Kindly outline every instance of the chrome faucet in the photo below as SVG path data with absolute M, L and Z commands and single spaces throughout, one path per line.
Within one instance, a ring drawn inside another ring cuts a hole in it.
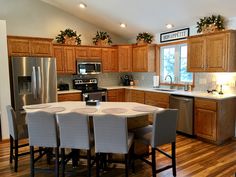
M 171 76 L 171 74 L 170 76 L 169 74 L 165 76 L 165 79 L 166 81 L 169 76 L 170 80 L 170 84 L 169 82 L 170 86 L 170 89 L 174 89 L 173 88 L 172 82 L 173 80 Z

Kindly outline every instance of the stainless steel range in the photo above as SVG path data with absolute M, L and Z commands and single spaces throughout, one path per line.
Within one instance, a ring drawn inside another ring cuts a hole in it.
M 103 101 L 107 101 L 107 89 L 98 87 L 98 83 L 96 78 L 91 78 L 89 79 L 74 79 L 73 82 L 73 87 L 74 89 L 81 90 L 82 97 L 82 101 L 95 100 Z

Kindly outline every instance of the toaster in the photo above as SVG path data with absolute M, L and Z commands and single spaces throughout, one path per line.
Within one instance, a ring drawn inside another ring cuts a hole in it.
M 67 90 L 69 90 L 69 84 L 66 84 L 62 83 L 64 84 L 59 84 L 58 88 L 59 88 L 60 91 Z

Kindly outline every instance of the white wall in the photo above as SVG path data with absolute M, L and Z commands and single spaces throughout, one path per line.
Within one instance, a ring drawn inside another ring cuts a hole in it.
M 9 76 L 8 57 L 7 48 L 6 29 L 6 21 L 2 20 L 0 20 L 0 52 L 1 56 L 0 73 L 0 106 L 1 118 L 2 134 L 2 138 L 4 139 L 9 138 L 8 131 L 8 125 L 6 109 L 5 110 L 6 105 L 7 105 L 11 104 L 10 97 L 10 91 Z
M 65 30 L 66 28 L 70 28 L 77 31 L 77 34 L 82 34 L 82 44 L 92 44 L 92 39 L 95 35 L 97 30 L 106 30 L 97 28 L 97 27 L 86 22 L 57 8 L 38 0 L 0 0 L 0 19 L 3 19 L 7 21 L 7 34 L 10 35 L 31 36 L 40 37 L 44 37 L 55 38 L 60 32 L 60 30 Z M 122 43 L 127 41 L 118 36 L 110 34 L 114 43 Z

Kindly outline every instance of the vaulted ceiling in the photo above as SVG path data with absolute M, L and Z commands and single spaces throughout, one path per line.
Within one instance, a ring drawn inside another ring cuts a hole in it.
M 166 24 L 170 23 L 174 25 L 174 29 L 178 29 L 190 26 L 196 25 L 196 22 L 201 18 L 205 16 L 210 16 L 213 14 L 217 15 L 219 14 L 228 19 L 236 16 L 235 6 L 236 8 L 236 0 L 183 0 L 124 0 L 41 0 L 63 10 L 99 27 L 128 39 L 134 38 L 139 32 L 150 32 L 154 34 L 170 30 L 166 29 Z M 87 9 L 82 9 L 77 6 L 82 2 L 87 5 Z M 120 28 L 120 23 L 126 23 L 128 28 Z

